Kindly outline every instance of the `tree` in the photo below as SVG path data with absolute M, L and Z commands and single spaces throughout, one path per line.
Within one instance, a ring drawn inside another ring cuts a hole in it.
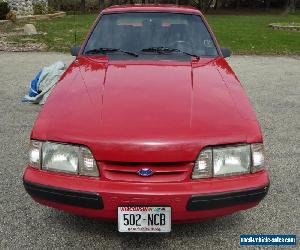
M 290 12 L 293 13 L 295 13 L 296 9 L 296 6 L 298 2 L 298 0 L 286 0 L 285 6 L 285 10 L 284 13 L 286 14 Z
M 104 1 L 105 0 L 99 0 L 99 8 L 101 12 L 105 7 L 104 2 Z
M 49 5 L 53 7 L 54 9 L 60 11 L 62 6 L 62 1 L 60 0 L 51 0 L 53 1 L 49 1 Z
M 85 0 L 81 0 L 80 3 L 80 10 L 81 12 L 85 12 L 86 2 Z
M 270 9 L 271 3 L 272 0 L 264 0 L 264 7 L 266 11 Z
M 290 3 L 290 9 L 292 13 L 295 13 L 296 12 L 296 8 L 299 2 L 299 0 L 291 0 Z
M 111 3 L 111 5 L 118 5 L 119 3 L 119 1 L 117 0 L 112 0 Z

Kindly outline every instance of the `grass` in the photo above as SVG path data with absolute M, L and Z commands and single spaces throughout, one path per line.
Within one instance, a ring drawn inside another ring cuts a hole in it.
M 294 32 L 277 30 L 273 30 L 267 26 L 271 23 L 300 23 L 300 15 L 298 13 L 294 15 L 252 15 L 218 15 L 208 14 L 207 18 L 217 37 L 221 46 L 228 47 L 232 49 L 235 54 L 300 54 L 300 32 Z M 18 43 L 35 42 L 46 44 L 47 51 L 51 51 L 68 52 L 74 44 L 74 32 L 75 28 L 73 15 L 66 15 L 68 16 L 58 19 L 35 22 L 37 29 L 41 34 L 32 37 L 28 41 L 26 36 L 22 36 L 18 35 L 10 37 L 11 40 Z M 90 27 L 97 15 L 77 15 L 76 20 L 77 40 L 79 45 L 82 42 Z M 13 27 L 6 27 L 12 31 Z
M 92 24 L 96 17 L 96 15 L 77 15 L 75 20 L 73 15 L 68 15 L 61 18 L 51 20 L 47 20 L 37 21 L 33 23 L 36 26 L 37 30 L 40 34 L 32 36 L 30 37 L 36 39 L 36 42 L 43 43 L 47 45 L 47 51 L 69 52 L 71 47 L 73 47 L 75 43 L 75 29 L 76 31 L 76 35 L 77 45 L 81 44 L 88 32 Z M 22 43 L 24 38 L 27 36 L 19 35 L 18 36 L 14 36 L 10 39 L 15 42 Z
M 228 47 L 232 49 L 234 53 L 239 54 L 300 54 L 300 32 L 296 32 L 277 30 L 273 30 L 267 26 L 271 23 L 288 23 L 293 22 L 295 23 L 300 22 L 300 15 L 286 15 L 288 16 L 276 15 L 242 16 L 220 15 L 222 16 L 213 15 L 208 17 L 208 20 L 214 31 L 218 39 L 221 46 Z

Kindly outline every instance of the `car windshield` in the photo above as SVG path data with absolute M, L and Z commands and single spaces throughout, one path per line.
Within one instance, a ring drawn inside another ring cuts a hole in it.
M 126 55 L 133 53 L 139 55 L 147 53 L 163 54 L 182 53 L 182 55 L 195 55 L 201 57 L 215 57 L 219 55 L 211 35 L 201 17 L 197 15 L 172 13 L 150 12 L 129 12 L 127 13 L 115 13 L 103 15 L 95 27 L 85 47 L 84 52 L 85 55 L 101 53 L 105 53 L 121 52 Z

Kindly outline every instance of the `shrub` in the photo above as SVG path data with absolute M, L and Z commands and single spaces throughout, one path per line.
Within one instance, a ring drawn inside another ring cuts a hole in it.
M 79 0 L 48 0 L 49 6 L 50 7 L 57 11 L 62 11 L 71 12 L 75 11 L 77 12 L 81 11 L 81 4 L 80 6 L 81 1 Z M 98 12 L 99 10 L 99 0 L 86 0 L 85 3 L 85 11 L 88 12 Z M 105 3 L 107 4 L 111 2 L 111 0 L 106 0 Z
M 48 14 L 52 14 L 55 13 L 55 9 L 51 6 L 48 6 Z
M 42 3 L 37 3 L 33 4 L 33 9 L 34 15 L 38 15 L 47 14 L 48 12 L 48 8 L 46 4 Z
M 0 19 L 6 19 L 6 15 L 10 12 L 10 7 L 9 9 L 8 3 L 4 2 L 3 2 L 0 0 Z
M 8 20 L 11 20 L 12 22 L 16 22 L 17 18 L 17 14 L 16 11 L 10 11 L 6 16 L 7 21 Z

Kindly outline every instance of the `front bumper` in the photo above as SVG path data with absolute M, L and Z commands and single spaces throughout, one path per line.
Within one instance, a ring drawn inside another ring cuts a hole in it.
M 172 206 L 172 222 L 180 222 L 199 221 L 210 218 L 226 215 L 241 210 L 250 208 L 256 206 L 264 197 L 268 193 L 269 180 L 267 172 L 264 171 L 253 174 L 223 178 L 216 178 L 186 182 L 170 183 L 151 183 L 129 182 L 104 181 L 94 178 L 68 175 L 48 172 L 27 167 L 24 176 L 24 185 L 27 192 L 31 195 L 33 199 L 42 204 L 84 216 L 95 217 L 110 220 L 117 220 L 117 206 Z

